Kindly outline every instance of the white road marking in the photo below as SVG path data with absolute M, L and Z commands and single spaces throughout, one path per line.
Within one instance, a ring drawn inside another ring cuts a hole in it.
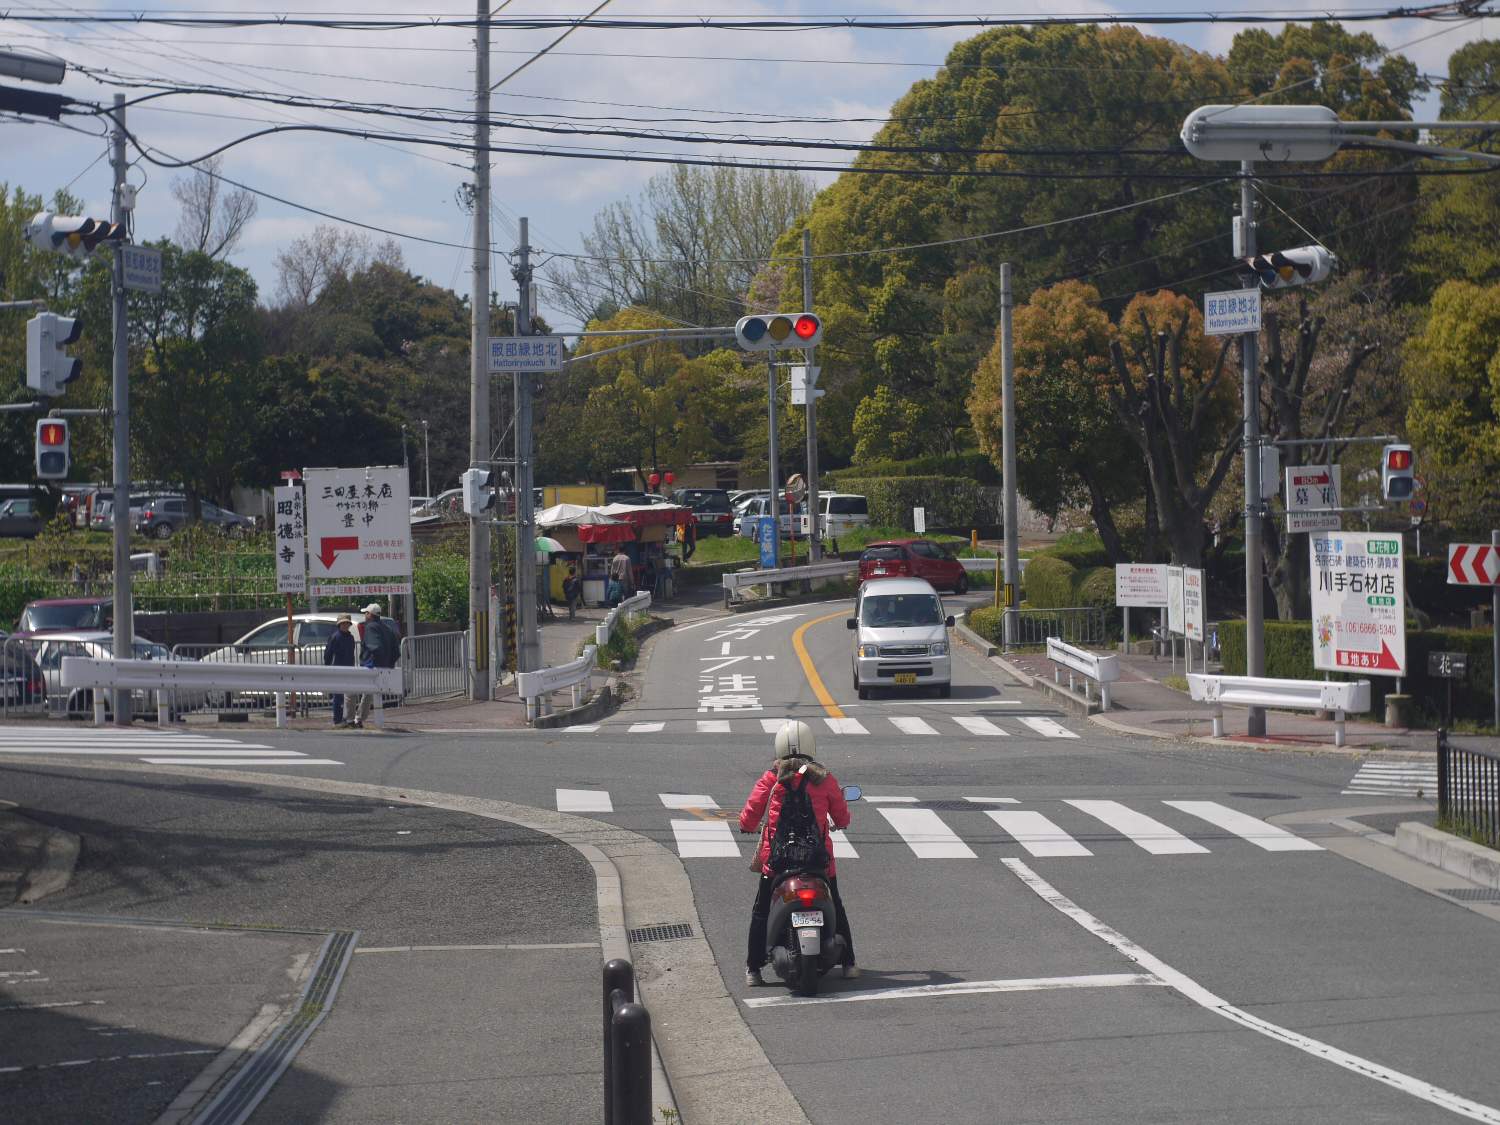
M 731 732 L 730 722 L 726 720 L 696 720 L 697 734 L 726 734 Z
M 1500 1109 L 1487 1106 L 1265 1020 L 1233 1006 L 1073 903 L 1018 859 L 1008 858 L 1001 861 L 1044 901 L 1188 999 L 1210 1011 L 1265 1036 L 1457 1114 L 1492 1125 L 1500 1125 Z
M 1142 986 L 1162 986 L 1168 983 L 1149 974 L 1127 974 L 1097 974 L 1065 977 L 1027 978 L 962 982 L 883 989 L 864 989 L 805 998 L 787 995 L 746 998 L 743 1002 L 747 1007 L 757 1008 L 883 1000 L 891 1000 L 1024 991 Z
M 660 793 L 658 795 L 663 805 L 670 809 L 715 809 L 719 808 L 715 799 L 708 795 L 694 794 Z
M 918 802 L 918 798 L 910 796 L 887 796 L 865 795 L 860 800 L 874 804 L 887 803 L 913 804 Z
M 760 723 L 764 733 L 775 734 L 779 732 L 782 727 L 788 720 L 785 718 L 760 718 Z
M 628 729 L 628 733 L 653 733 L 663 731 L 666 722 L 660 721 L 654 722 L 639 722 L 631 724 Z
M 1324 851 L 1320 845 L 1245 813 L 1212 801 L 1168 801 L 1164 804 L 1195 816 L 1230 832 L 1267 851 Z
M 919 859 L 977 858 L 976 854 L 941 819 L 935 811 L 924 809 L 882 808 L 877 809 L 904 840 Z
M 57 1008 L 66 1008 L 88 1006 L 103 1006 L 106 1002 L 102 1000 L 73 1000 L 27 1004 L 20 1004 L 0 1006 L 0 1012 L 37 1010 Z
M 677 820 L 673 819 L 670 823 L 677 842 L 679 858 L 741 858 L 731 827 L 726 821 Z
M 1135 811 L 1116 801 L 1104 800 L 1081 800 L 1067 799 L 1067 803 L 1105 823 L 1151 854 L 1206 854 L 1208 850 L 1159 821 Z
M 1419 789 L 1426 796 L 1434 796 L 1437 785 L 1437 763 L 1409 762 L 1364 762 L 1340 795 L 1371 795 L 1416 797 Z
M 863 735 L 870 733 L 856 718 L 847 717 L 839 718 L 825 718 L 825 722 L 834 734 Z
M 962 799 L 972 803 L 987 804 L 1020 804 L 1019 798 L 1007 797 L 966 796 Z
M 75 1068 L 94 1064 L 125 1061 L 142 1061 L 189 1056 L 218 1054 L 219 1048 L 207 1048 L 165 1052 L 133 1054 L 77 1059 L 51 1063 L 34 1064 L 26 1066 L 0 1067 L 0 1074 L 8 1074 L 66 1068 Z
M 285 766 L 290 765 L 344 765 L 341 760 L 301 757 L 240 757 L 231 755 L 215 757 L 178 756 L 168 757 L 143 757 L 142 761 L 148 764 L 217 765 L 239 765 L 244 766 L 267 765 Z
M 607 791 L 602 791 L 556 788 L 555 793 L 556 811 L 573 813 L 614 812 L 611 797 Z
M 830 833 L 833 846 L 834 859 L 858 859 L 858 853 L 848 840 L 843 830 L 833 829 Z
M 513 951 L 538 951 L 566 949 L 599 949 L 599 942 L 489 944 L 437 945 L 426 945 L 383 947 L 359 947 L 353 950 L 354 954 L 430 952 Z
M 991 811 L 985 814 L 1034 857 L 1050 857 L 1091 856 L 1093 853 L 1043 815 L 1035 811 Z
M 1080 736 L 1049 718 L 1021 716 L 1019 721 L 1047 738 L 1061 738 L 1076 739 Z
M 600 724 L 581 724 L 573 725 L 562 728 L 563 733 L 593 733 L 598 731 Z
M 60 745 L 31 747 L 0 746 L 0 754 L 90 755 L 117 756 L 140 756 L 144 754 L 193 754 L 201 756 L 216 753 L 228 753 L 244 757 L 264 757 L 295 756 L 297 752 L 259 747 L 246 748 L 234 742 L 218 740 L 209 742 L 187 744 L 180 746 L 153 742 L 133 747 Z
M 954 721 L 970 733 L 974 735 L 987 736 L 1007 736 L 1008 732 L 998 727 L 987 718 L 980 716 L 954 716 Z
M 978 699 L 954 700 L 936 700 L 906 699 L 880 702 L 880 706 L 903 706 L 971 707 L 976 705 L 985 706 L 1021 706 L 1022 700 L 982 697 Z M 851 706 L 845 703 L 840 706 Z
M 918 717 L 906 716 L 893 716 L 888 720 L 905 734 L 919 736 L 936 735 L 937 731 L 924 720 Z

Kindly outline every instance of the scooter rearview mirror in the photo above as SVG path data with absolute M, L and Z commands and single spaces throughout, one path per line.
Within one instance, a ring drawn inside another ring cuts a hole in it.
M 846 802 L 851 802 L 859 800 L 862 796 L 862 790 L 860 786 L 856 785 L 847 785 L 843 787 L 843 792 Z

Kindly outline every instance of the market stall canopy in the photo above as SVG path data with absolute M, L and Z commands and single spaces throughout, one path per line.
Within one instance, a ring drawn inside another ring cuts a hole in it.
M 541 511 L 535 517 L 536 527 L 543 529 L 569 527 L 575 529 L 580 543 L 610 543 L 632 541 L 635 537 L 634 527 L 628 522 L 604 513 L 599 509 L 573 504 L 563 503 Z
M 673 525 L 691 522 L 694 517 L 690 508 L 673 505 L 659 505 L 641 506 L 621 504 L 613 504 L 594 509 L 608 517 L 622 520 L 638 528 L 644 527 Z

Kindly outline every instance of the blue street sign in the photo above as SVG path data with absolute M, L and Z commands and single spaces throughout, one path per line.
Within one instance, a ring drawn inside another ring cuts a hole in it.
M 779 538 L 776 518 L 769 516 L 759 516 L 757 526 L 757 538 L 760 549 L 760 569 L 776 569 L 779 561 Z

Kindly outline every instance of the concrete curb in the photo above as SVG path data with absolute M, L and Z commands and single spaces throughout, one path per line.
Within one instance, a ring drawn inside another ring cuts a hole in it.
M 738 1003 L 726 989 L 698 915 L 686 869 L 674 852 L 642 835 L 598 821 L 504 801 L 328 779 L 180 766 L 69 762 L 69 769 L 152 774 L 415 803 L 509 823 L 545 834 L 574 848 L 592 865 L 595 875 L 602 961 L 617 957 L 631 957 L 636 972 L 638 997 L 651 1014 L 654 1053 L 662 1065 L 653 1069 L 653 1110 L 673 1109 L 679 1121 L 700 1125 L 760 1125 L 768 1120 L 793 1125 L 811 1124 L 745 1022 Z M 690 938 L 630 946 L 628 929 L 666 922 L 685 922 L 693 930 Z M 12 761 L 56 767 L 56 758 L 17 755 Z
M 1002 669 L 1015 680 L 1023 686 L 1030 688 L 1036 688 L 1038 680 L 1031 675 L 997 653 L 989 657 L 990 661 Z
M 1444 831 L 1416 822 L 1406 822 L 1398 826 L 1395 835 L 1396 849 L 1413 858 L 1485 887 L 1500 889 L 1500 853 Z
M 24 905 L 35 903 L 46 896 L 65 889 L 71 880 L 80 851 L 81 840 L 76 834 L 41 823 L 9 810 L 0 810 L 0 854 L 17 853 L 21 858 L 20 873 L 14 884 L 14 901 Z
M 994 658 L 999 651 L 998 647 L 975 632 L 966 625 L 964 619 L 960 619 L 954 627 L 962 640 L 971 647 L 977 649 L 985 658 Z
M 1135 726 L 1120 721 L 1114 717 L 1118 712 L 1088 715 L 1090 721 L 1119 733 L 1167 742 L 1189 748 L 1193 745 L 1226 749 L 1336 756 L 1351 758 L 1375 757 L 1408 760 L 1423 760 L 1430 755 L 1426 752 L 1401 748 L 1346 746 L 1341 748 L 1329 743 L 1278 742 L 1194 735 Z M 1211 713 L 1204 713 L 1203 724 L 1211 725 Z

